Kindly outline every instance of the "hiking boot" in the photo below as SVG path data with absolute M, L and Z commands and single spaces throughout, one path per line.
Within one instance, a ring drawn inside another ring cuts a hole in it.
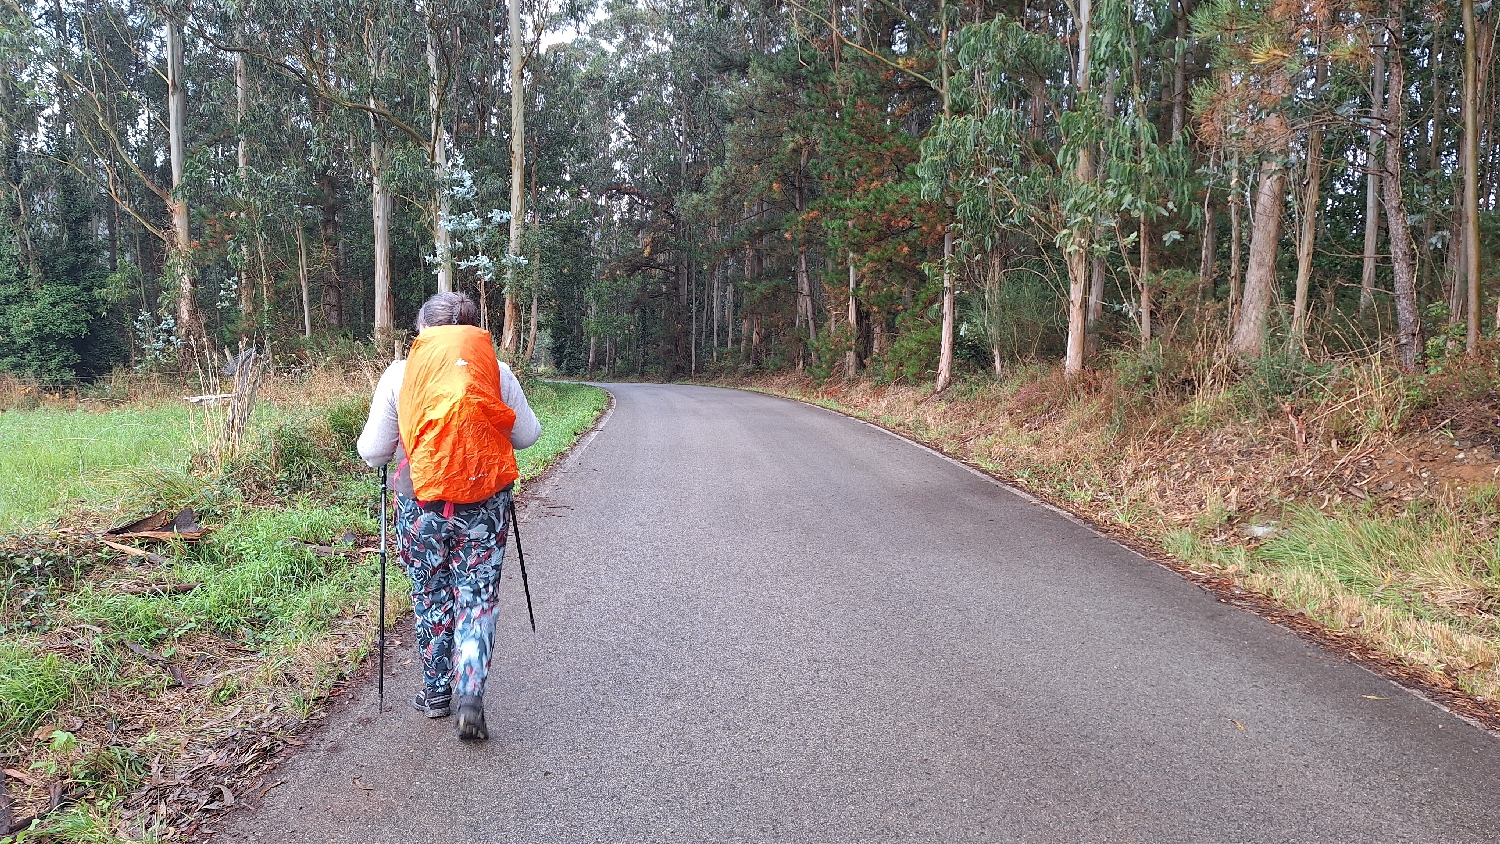
M 484 716 L 482 696 L 460 695 L 457 700 L 456 729 L 460 740 L 469 741 L 485 740 L 489 738 Z
M 451 692 L 433 692 L 425 688 L 413 698 L 413 706 L 424 713 L 428 718 L 435 718 L 444 717 L 450 715 Z

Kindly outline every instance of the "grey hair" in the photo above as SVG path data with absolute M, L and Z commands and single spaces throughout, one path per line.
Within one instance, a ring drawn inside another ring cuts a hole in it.
M 414 327 L 419 334 L 426 327 L 461 324 L 475 326 L 479 325 L 479 310 L 474 301 L 462 292 L 441 292 L 429 298 L 419 310 Z

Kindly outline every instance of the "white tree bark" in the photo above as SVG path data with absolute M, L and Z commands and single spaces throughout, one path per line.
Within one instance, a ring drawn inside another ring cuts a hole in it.
M 236 130 L 238 135 L 237 168 L 242 192 L 248 187 L 249 171 L 248 138 L 246 134 L 245 123 L 248 113 L 248 77 L 244 53 L 236 53 L 234 59 L 234 76 L 236 96 Z M 240 312 L 240 339 L 245 340 L 253 336 L 254 316 L 255 286 L 248 275 L 251 264 L 249 238 L 242 238 L 240 245 L 241 264 L 237 276 Z
M 191 243 L 189 227 L 189 212 L 184 183 L 185 162 L 186 94 L 182 79 L 184 70 L 184 47 L 181 30 L 177 23 L 169 19 L 167 23 L 167 70 L 170 166 L 172 174 L 172 192 L 169 204 L 173 230 L 168 261 L 168 271 L 176 277 L 177 300 L 176 305 L 177 332 L 192 354 L 207 352 L 206 341 L 195 300 L 196 293 L 191 263 Z
M 1319 210 L 1321 173 L 1322 125 L 1315 122 L 1308 135 L 1305 173 L 1304 177 L 1301 224 L 1297 242 L 1297 257 L 1298 261 L 1291 332 L 1291 347 L 1294 354 L 1301 354 L 1305 341 L 1308 319 L 1308 307 L 1312 262 Z M 1326 62 L 1320 60 L 1315 72 L 1315 86 L 1320 92 L 1326 79 Z
M 442 118 L 444 94 L 439 73 L 439 61 L 435 27 L 429 17 L 426 28 L 426 55 L 430 74 L 429 97 L 431 120 L 432 161 L 436 186 L 433 208 L 433 226 L 437 267 L 437 292 L 453 292 L 453 261 L 450 232 L 446 222 L 452 210 L 448 189 L 449 176 L 446 133 Z
M 380 127 L 373 112 L 368 119 L 371 133 L 370 154 L 372 205 L 372 224 L 374 260 L 374 307 L 372 333 L 376 349 L 386 348 L 393 341 L 394 329 L 393 302 L 390 283 L 390 227 L 393 210 L 393 199 L 386 178 L 386 158 L 380 134 Z M 380 78 L 385 68 L 385 54 L 372 37 L 370 61 L 372 80 Z M 377 103 L 372 95 L 368 100 L 372 110 Z
M 1386 119 L 1383 175 L 1384 206 L 1393 270 L 1393 291 L 1397 320 L 1396 352 L 1399 365 L 1404 371 L 1413 372 L 1421 352 L 1421 329 L 1417 303 L 1414 249 L 1409 230 L 1405 202 L 1401 185 L 1401 173 L 1403 166 L 1404 120 L 1404 59 L 1399 50 L 1401 38 L 1398 30 L 1392 42 L 1395 48 L 1389 61 L 1389 95 L 1384 112 Z M 1389 17 L 1398 27 L 1403 15 L 1402 0 L 1388 0 Z
M 510 221 L 508 255 L 519 256 L 521 249 L 521 236 L 524 217 L 524 181 L 525 171 L 524 150 L 525 136 L 523 71 L 524 57 L 520 26 L 520 0 L 510 0 L 508 7 L 509 53 L 511 100 L 511 148 Z M 505 313 L 501 344 L 502 350 L 514 351 L 519 339 L 519 309 L 516 299 L 514 262 L 506 271 Z
M 1368 134 L 1365 234 L 1359 306 L 1361 313 L 1373 305 L 1381 202 L 1380 198 L 1381 158 L 1380 154 L 1381 134 L 1380 128 L 1384 85 L 1385 81 L 1386 41 L 1385 30 L 1382 26 L 1379 44 L 1375 48 L 1375 56 L 1372 83 L 1371 127 Z
M 944 289 L 939 363 L 935 390 L 940 392 L 946 389 L 952 381 L 955 317 L 955 303 L 952 267 L 953 251 L 953 234 L 950 226 L 944 232 L 943 285 Z
M 952 383 L 952 370 L 954 355 L 954 336 L 956 304 L 956 295 L 952 267 L 954 246 L 951 222 L 945 229 L 944 238 L 942 319 L 939 362 L 935 388 L 940 393 Z M 944 120 L 951 119 L 950 65 L 947 48 L 948 36 L 948 22 L 946 18 L 946 2 L 940 2 L 940 44 L 941 94 Z
M 372 221 L 374 241 L 374 298 L 373 333 L 378 348 L 387 342 L 394 332 L 393 304 L 390 281 L 390 226 L 393 207 L 393 198 L 386 182 L 385 171 L 386 162 L 383 147 L 377 137 L 370 142 L 370 153 L 372 176 Z
M 1067 254 L 1069 285 L 1068 329 L 1064 367 L 1065 375 L 1070 377 L 1082 373 L 1086 346 L 1089 272 L 1089 244 L 1090 232 L 1086 230 L 1086 224 L 1080 224 L 1080 229 L 1074 232 Z M 1089 90 L 1091 0 L 1080 0 L 1078 18 L 1078 53 L 1076 87 L 1079 99 L 1086 96 Z M 1093 162 L 1092 149 L 1086 146 L 1080 152 L 1075 177 L 1080 184 L 1087 184 L 1093 180 Z
M 295 235 L 298 251 L 298 272 L 304 327 L 304 337 L 308 338 L 312 337 L 312 326 L 310 300 L 310 289 L 306 247 L 304 234 L 300 222 L 295 229 Z

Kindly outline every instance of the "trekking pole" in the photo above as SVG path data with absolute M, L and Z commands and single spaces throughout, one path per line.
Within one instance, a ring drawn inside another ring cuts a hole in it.
M 380 471 L 381 486 L 379 507 L 380 511 L 380 574 L 378 620 L 378 711 L 383 712 L 385 660 L 385 614 L 386 592 L 387 550 L 387 530 L 386 526 L 387 508 L 387 466 L 382 465 Z
M 507 504 L 510 524 L 515 536 L 517 552 L 522 580 L 528 608 L 528 614 L 532 630 L 535 634 L 536 627 L 526 570 L 521 540 L 519 533 L 518 522 L 513 497 Z

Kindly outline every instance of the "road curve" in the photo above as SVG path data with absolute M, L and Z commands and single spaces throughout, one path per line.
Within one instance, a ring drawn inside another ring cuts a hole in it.
M 1493 736 L 1257 617 L 1221 604 L 1211 595 L 1089 530 L 963 467 L 866 424 L 779 398 L 696 386 L 608 385 L 617 402 L 605 425 L 527 495 L 521 521 L 540 633 L 528 632 L 519 581 L 509 559 L 487 711 L 493 740 L 460 745 L 448 719 L 429 722 L 405 703 L 420 682 L 408 642 L 399 647 L 388 690 L 399 706 L 377 715 L 372 684 L 268 781 L 284 780 L 256 808 L 227 817 L 215 842 L 427 843 L 432 842 L 944 842 L 1444 842 L 1500 842 L 1500 745 Z

